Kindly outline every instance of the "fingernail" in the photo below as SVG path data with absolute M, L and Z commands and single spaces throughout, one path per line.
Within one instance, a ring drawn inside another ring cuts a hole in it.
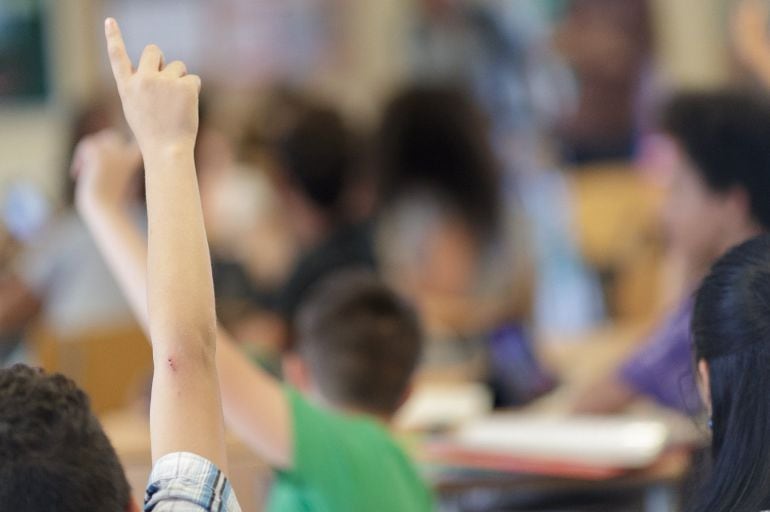
M 105 27 L 108 28 L 114 28 L 114 27 L 116 23 L 114 18 L 110 17 L 105 20 Z

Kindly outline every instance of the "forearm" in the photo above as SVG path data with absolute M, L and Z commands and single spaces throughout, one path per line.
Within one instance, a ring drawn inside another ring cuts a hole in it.
M 127 300 L 138 322 L 149 338 L 149 321 L 147 305 L 147 287 L 146 283 L 147 263 L 147 240 L 129 216 L 127 209 L 117 205 L 92 201 L 78 208 L 81 216 L 88 227 L 101 253 Z
M 194 162 L 192 145 L 184 144 L 178 147 L 162 148 L 145 157 L 148 222 L 148 305 L 151 335 L 156 348 L 165 347 L 175 354 L 189 350 L 213 360 L 215 341 L 215 310 L 210 258 L 203 220 Z
M 245 358 L 226 331 L 220 327 L 217 331 L 216 358 L 224 412 L 227 423 L 243 440 L 250 448 L 272 465 L 279 467 L 289 466 L 291 459 L 291 440 L 288 408 L 280 384 Z M 92 201 L 79 209 L 108 264 L 145 331 L 149 333 L 149 322 L 147 304 L 147 241 L 129 216 L 126 208 Z
M 753 69 L 756 75 L 761 82 L 764 87 L 770 89 L 770 55 L 767 55 L 768 59 L 764 59 L 760 62 L 756 63 L 755 67 Z
M 215 315 L 210 260 L 203 222 L 192 151 L 191 147 L 164 148 L 159 152 L 145 154 L 145 161 L 149 235 L 147 261 L 149 326 L 155 365 L 151 404 L 151 423 L 153 458 L 180 451 L 192 451 L 212 461 L 224 470 L 226 465 L 224 434 L 215 361 Z

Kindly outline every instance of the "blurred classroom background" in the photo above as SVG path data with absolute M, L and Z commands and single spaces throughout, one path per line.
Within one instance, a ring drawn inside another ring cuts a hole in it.
M 686 292 L 682 266 L 663 229 L 666 177 L 660 168 L 656 123 L 660 108 L 675 91 L 737 84 L 760 87 L 736 56 L 730 30 L 732 1 L 720 0 L 0 0 L 0 364 L 27 361 L 72 375 L 90 394 L 139 491 L 150 466 L 145 411 L 151 354 L 88 234 L 74 212 L 69 162 L 76 140 L 109 125 L 123 128 L 102 40 L 101 21 L 107 15 L 118 18 L 133 57 L 150 41 L 163 47 L 167 60 L 181 59 L 203 79 L 202 129 L 197 151 L 203 203 L 213 252 L 219 316 L 257 363 L 280 372 L 279 356 L 289 329 L 280 314 L 295 307 L 305 289 L 293 269 L 328 226 L 299 199 L 281 168 L 351 158 L 355 173 L 316 184 L 314 201 L 344 203 L 344 222 L 366 229 L 334 240 L 358 261 L 374 261 L 383 277 L 417 305 L 429 340 L 417 386 L 400 419 L 441 499 L 442 510 L 678 510 L 693 479 L 691 468 L 708 436 L 694 404 L 692 415 L 642 398 L 612 416 L 575 414 L 591 389 L 640 346 Z M 259 510 L 270 474 L 233 439 L 233 479 L 245 510 Z M 331 143 L 318 149 L 292 128 L 307 110 L 320 116 L 303 136 Z

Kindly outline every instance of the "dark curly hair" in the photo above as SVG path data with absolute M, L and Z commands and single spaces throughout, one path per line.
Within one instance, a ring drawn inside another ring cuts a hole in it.
M 9 369 L 0 370 L 0 502 L 2 509 L 18 512 L 48 511 L 55 510 L 62 512 L 125 512 L 130 502 L 130 487 L 115 451 L 90 408 L 89 398 L 73 381 L 60 374 L 47 374 L 40 370 L 17 364 Z

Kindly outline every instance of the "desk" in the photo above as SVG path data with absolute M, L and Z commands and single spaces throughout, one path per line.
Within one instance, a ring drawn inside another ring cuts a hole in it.
M 671 447 L 652 465 L 643 469 L 623 472 L 619 475 L 591 479 L 550 475 L 460 470 L 433 471 L 429 473 L 441 500 L 443 510 L 453 511 L 498 510 L 542 510 L 533 504 L 551 500 L 556 510 L 573 510 L 571 500 L 581 496 L 607 497 L 625 495 L 632 495 L 645 512 L 668 512 L 677 510 L 680 485 L 690 469 L 692 447 L 705 442 L 706 438 L 691 420 L 648 403 L 639 403 L 630 409 L 635 416 L 660 420 L 667 424 L 671 432 Z M 587 338 L 543 343 L 542 358 L 559 376 L 563 384 L 553 392 L 525 408 L 521 412 L 554 417 L 568 421 L 575 398 L 590 384 L 612 370 L 636 345 L 646 330 L 644 326 L 632 326 L 624 328 L 607 328 L 591 334 Z M 589 510 L 607 510 L 604 508 L 592 508 Z M 558 505 L 560 496 L 564 500 Z
M 546 476 L 514 474 L 493 474 L 473 476 L 465 475 L 454 478 L 450 475 L 444 475 L 434 480 L 434 487 L 441 500 L 442 510 L 450 511 L 483 510 L 499 506 L 504 502 L 512 504 L 512 497 L 521 506 L 535 502 L 542 503 L 545 496 L 554 503 L 561 499 L 568 502 L 571 496 L 607 496 L 630 495 L 637 496 L 645 512 L 673 512 L 677 510 L 679 499 L 679 486 L 690 465 L 690 453 L 686 450 L 675 450 L 666 454 L 654 465 L 643 470 L 630 472 L 624 475 L 604 480 L 583 480 Z
M 689 467 L 689 451 L 673 449 L 651 467 L 604 480 L 585 480 L 517 474 L 503 474 L 447 475 L 434 478 L 435 487 L 444 505 L 443 510 L 473 510 L 466 507 L 465 499 L 469 496 L 473 499 L 481 500 L 502 494 L 515 495 L 589 493 L 642 492 L 646 512 L 673 512 L 677 494 L 677 485 Z M 551 394 L 531 405 L 527 410 L 568 418 L 572 398 L 581 385 L 605 372 L 631 349 L 645 329 L 638 328 L 606 329 L 594 334 L 587 343 L 577 340 L 557 344 L 545 343 L 544 358 L 559 374 L 564 385 Z M 145 414 L 140 411 L 127 410 L 102 417 L 102 422 L 125 467 L 135 494 L 140 503 L 150 469 L 149 426 Z M 236 440 L 230 439 L 228 443 L 231 481 L 244 511 L 261 511 L 272 478 L 270 470 Z M 672 421 L 680 421 L 681 431 L 692 430 L 692 423 L 672 416 Z M 661 410 L 649 409 L 639 413 L 644 415 L 661 414 Z

